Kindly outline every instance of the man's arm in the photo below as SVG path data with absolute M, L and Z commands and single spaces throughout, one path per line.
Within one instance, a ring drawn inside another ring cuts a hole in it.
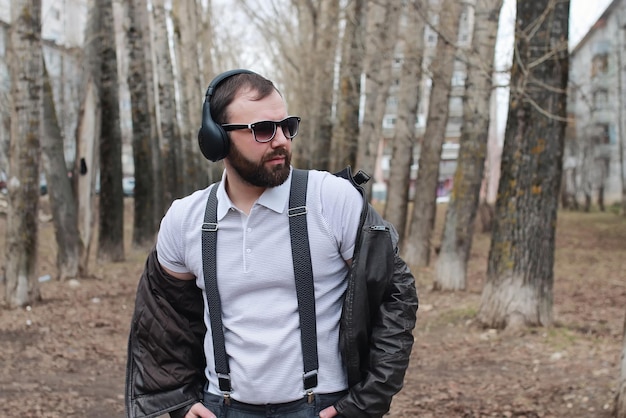
M 166 273 L 175 278 L 182 280 L 193 280 L 197 277 L 196 276 L 189 272 L 185 273 L 178 273 L 171 270 L 167 268 L 160 263 L 159 263 L 161 267 Z
M 381 417 L 389 410 L 391 399 L 402 387 L 414 339 L 412 334 L 416 321 L 418 301 L 414 278 L 405 262 L 399 257 L 397 247 L 397 233 L 392 226 L 388 224 L 392 242 L 382 243 L 382 247 L 378 245 L 369 245 L 374 241 L 368 241 L 361 247 L 361 257 L 371 257 L 370 262 L 379 265 L 381 261 L 378 257 L 384 257 L 381 251 L 391 258 L 391 273 L 383 292 L 382 298 L 378 304 L 368 306 L 373 310 L 372 315 L 371 331 L 368 341 L 361 341 L 360 345 L 367 344 L 368 358 L 360 358 L 361 368 L 361 378 L 356 384 L 352 384 L 348 395 L 334 405 L 340 414 L 349 417 Z M 376 268 L 362 260 L 356 266 L 361 275 L 370 272 Z M 368 291 L 368 300 L 373 296 Z M 355 312 L 355 316 L 364 314 Z

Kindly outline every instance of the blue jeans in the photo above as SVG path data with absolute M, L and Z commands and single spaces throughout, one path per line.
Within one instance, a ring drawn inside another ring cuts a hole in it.
M 301 400 L 282 404 L 251 405 L 231 400 L 231 405 L 225 405 L 224 400 L 222 396 L 205 392 L 203 402 L 205 406 L 219 418 L 314 418 L 319 417 L 319 412 L 324 409 L 330 406 L 347 394 L 347 391 L 330 394 L 315 394 L 312 402 L 309 404 L 305 398 Z

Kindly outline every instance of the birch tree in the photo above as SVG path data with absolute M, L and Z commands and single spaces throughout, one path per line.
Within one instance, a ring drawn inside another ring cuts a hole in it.
M 383 3 L 375 2 L 368 2 L 367 27 L 365 55 L 365 103 L 363 111 L 363 121 L 359 135 L 357 159 L 357 167 L 371 175 L 375 172 L 375 168 L 379 144 L 382 138 L 382 124 L 391 81 L 391 67 L 398 34 L 399 20 L 402 8 L 401 2 L 388 1 Z M 372 181 L 366 184 L 367 191 L 371 196 Z
M 113 0 L 96 0 L 97 15 L 100 20 L 100 32 L 96 34 L 99 51 L 99 63 L 101 67 L 99 88 L 101 112 L 99 144 L 100 170 L 99 227 L 98 242 L 98 259 L 104 261 L 124 261 L 124 241 L 123 231 L 124 213 L 122 183 L 121 145 L 122 141 L 120 124 L 117 57 L 113 19 Z
M 386 202 L 384 214 L 387 220 L 393 224 L 398 231 L 400 243 L 404 238 L 406 229 L 409 195 L 411 165 L 413 161 L 414 148 L 417 142 L 415 125 L 420 95 L 420 86 L 422 79 L 422 68 L 424 52 L 424 34 L 427 3 L 422 0 L 414 0 L 407 3 L 407 8 L 404 14 L 406 22 L 402 27 L 400 37 L 404 46 L 402 60 L 402 71 L 399 79 L 398 110 L 394 135 L 392 139 L 392 159 L 393 163 L 390 168 Z
M 527 326 L 549 326 L 553 321 L 553 293 L 555 236 L 566 119 L 566 92 L 568 77 L 568 42 L 569 0 L 530 0 L 517 3 L 517 22 L 514 53 L 511 74 L 509 110 L 501 166 L 501 171 L 486 281 L 483 291 L 478 318 L 485 326 L 496 328 Z
M 41 138 L 41 145 L 42 155 L 48 186 L 48 191 L 57 247 L 57 279 L 62 280 L 77 277 L 79 273 L 79 268 L 83 247 L 78 230 L 78 218 L 75 194 L 67 174 L 67 166 L 64 155 L 64 137 L 59 126 L 51 84 L 44 60 L 43 65 L 43 134 Z
M 156 231 L 153 191 L 154 185 L 153 157 L 152 122 L 150 114 L 149 91 L 151 87 L 148 83 L 146 77 L 147 62 L 150 57 L 146 56 L 146 48 L 145 37 L 150 34 L 144 34 L 145 22 L 147 18 L 147 0 L 129 0 L 128 5 L 129 22 L 127 33 L 129 57 L 128 85 L 130 91 L 132 115 L 133 152 L 135 185 L 134 200 L 133 244 L 140 247 L 150 245 L 154 242 L 154 235 Z
M 11 131 L 10 144 L 8 192 L 9 206 L 7 217 L 5 268 L 5 299 L 9 308 L 17 308 L 40 300 L 40 292 L 36 275 L 38 236 L 39 182 L 42 95 L 42 82 L 43 78 L 42 65 L 43 59 L 41 39 L 41 0 L 11 0 L 11 26 L 9 30 L 9 45 L 7 56 L 11 85 L 11 94 L 12 100 L 10 125 Z
M 157 92 L 161 138 L 160 150 L 163 166 L 164 199 L 165 203 L 164 210 L 175 199 L 183 196 L 183 172 L 184 160 L 181 133 L 176 114 L 175 85 L 174 70 L 169 46 L 167 24 L 167 11 L 163 0 L 152 0 L 154 24 L 153 39 L 155 52 L 157 80 Z
M 363 72 L 364 38 L 365 33 L 367 0 L 353 0 L 348 3 L 345 12 L 345 27 L 341 42 L 341 59 L 339 73 L 339 87 L 337 93 L 337 109 L 336 118 L 332 133 L 331 154 L 333 159 L 331 163 L 331 171 L 338 171 L 348 165 L 355 167 L 358 147 L 361 76 Z
M 101 105 L 99 88 L 102 69 L 100 63 L 100 48 L 101 22 L 96 5 L 96 0 L 90 0 L 88 4 L 88 18 L 85 30 L 85 43 L 82 56 L 83 78 L 81 91 L 83 92 L 76 129 L 76 143 L 77 155 L 73 172 L 77 174 L 74 178 L 78 201 L 78 229 L 83 248 L 79 266 L 80 275 L 84 276 L 88 275 L 88 268 L 94 231 L 96 209 L 95 190 L 99 165 L 99 142 L 101 122 Z
M 464 122 L 460 139 L 460 148 L 450 201 L 447 208 L 441 247 L 436 266 L 434 288 L 445 290 L 464 290 L 466 286 L 467 263 L 469 258 L 484 171 L 489 129 L 490 99 L 492 95 L 495 46 L 498 22 L 503 0 L 476 0 L 475 17 L 472 41 L 472 50 L 467 54 L 468 66 L 463 114 Z
M 439 35 L 437 40 L 436 53 L 431 64 L 432 82 L 427 123 L 419 159 L 419 167 L 415 187 L 414 205 L 410 225 L 410 233 L 405 242 L 405 255 L 407 262 L 414 266 L 426 266 L 430 263 L 431 242 L 436 212 L 436 193 L 439 177 L 439 169 L 442 149 L 447 126 L 449 105 L 449 95 L 451 87 L 451 79 L 454 69 L 456 48 L 461 11 L 463 4 L 456 0 L 444 0 L 439 11 Z
M 183 179 L 184 194 L 188 194 L 197 188 L 206 186 L 206 169 L 200 165 L 202 155 L 198 152 L 197 133 L 201 123 L 201 113 L 203 94 L 203 87 L 200 81 L 200 68 L 198 50 L 196 4 L 195 0 L 180 0 L 173 3 L 172 18 L 174 29 L 174 45 L 178 68 L 178 77 L 180 84 L 180 113 L 183 119 L 181 133 L 184 164 L 180 168 L 183 172 Z
M 312 168 L 320 170 L 330 170 L 330 154 L 332 135 L 332 115 L 334 88 L 334 73 L 339 32 L 339 2 L 335 0 L 321 0 L 317 10 L 311 12 L 313 26 L 315 30 L 312 42 L 314 48 L 313 61 L 313 82 L 311 88 L 313 113 L 310 121 L 307 125 L 310 130 L 315 129 L 309 134 L 308 139 L 313 145 L 312 159 Z

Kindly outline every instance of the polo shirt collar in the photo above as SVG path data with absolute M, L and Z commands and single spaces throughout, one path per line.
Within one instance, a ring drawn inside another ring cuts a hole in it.
M 283 213 L 288 204 L 293 168 L 291 168 L 289 176 L 283 184 L 279 186 L 271 188 L 267 188 L 255 203 L 263 206 L 277 213 Z M 221 181 L 218 186 L 217 195 L 218 200 L 217 215 L 217 219 L 220 220 L 226 215 L 231 208 L 237 208 L 232 202 L 225 189 L 226 175 L 226 171 L 224 170 Z

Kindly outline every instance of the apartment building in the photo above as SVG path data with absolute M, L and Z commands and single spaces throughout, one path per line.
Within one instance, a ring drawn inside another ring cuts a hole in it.
M 440 200 L 445 200 L 452 188 L 452 181 L 456 167 L 456 162 L 459 150 L 459 141 L 463 119 L 463 97 L 465 89 L 465 81 L 467 73 L 466 64 L 461 60 L 456 60 L 452 77 L 449 104 L 449 112 L 440 166 L 438 196 Z M 436 52 L 437 40 L 437 30 L 430 25 L 426 25 L 424 35 L 425 55 L 423 63 L 423 73 L 420 89 L 420 98 L 415 128 L 418 142 L 422 142 L 427 122 L 432 79 L 430 65 Z M 393 137 L 398 105 L 397 95 L 398 91 L 398 83 L 392 83 L 383 122 L 383 138 L 379 152 L 379 171 L 374 175 L 378 184 L 374 191 L 374 195 L 384 188 L 384 184 L 388 178 L 391 161 L 391 150 L 388 145 L 389 139 Z M 460 20 L 458 38 L 458 45 L 461 50 L 468 48 L 471 44 L 474 21 L 474 8 L 475 0 L 465 0 Z M 436 11 L 441 0 L 430 0 L 432 11 L 428 19 L 433 26 L 438 25 L 438 16 Z M 411 174 L 413 184 L 417 175 L 420 148 L 418 144 L 414 152 Z M 392 68 L 396 74 L 400 71 L 403 57 L 399 53 Z M 380 196 L 384 195 L 383 191 Z
M 626 83 L 626 43 L 625 39 L 626 27 L 626 0 L 614 0 L 582 39 L 573 49 L 570 54 L 570 80 L 568 100 L 568 111 L 570 118 L 564 163 L 566 189 L 569 194 L 576 197 L 579 201 L 603 199 L 606 205 L 621 201 L 622 195 L 622 160 L 624 156 L 620 144 L 624 144 L 624 107 L 626 103 L 625 87 Z

